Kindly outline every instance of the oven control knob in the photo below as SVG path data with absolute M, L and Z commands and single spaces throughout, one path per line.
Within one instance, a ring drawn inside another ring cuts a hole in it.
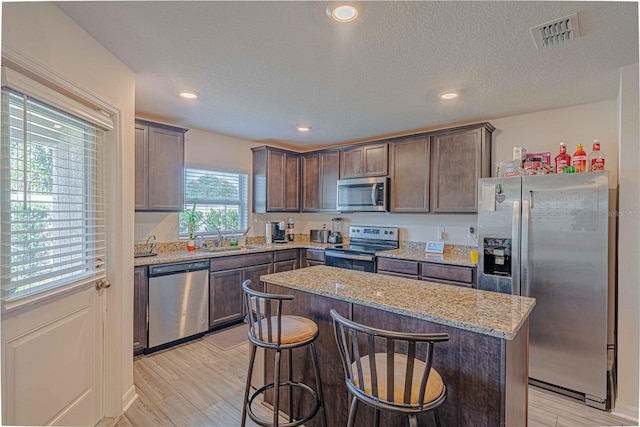
M 385 236 L 387 234 L 389 234 L 389 231 L 384 231 Z
M 392 235 L 393 235 L 393 231 L 389 231 L 389 234 Z

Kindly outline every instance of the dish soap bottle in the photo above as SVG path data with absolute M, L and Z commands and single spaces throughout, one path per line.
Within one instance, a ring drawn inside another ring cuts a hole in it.
M 555 167 L 556 173 L 565 173 L 565 168 L 571 165 L 571 156 L 566 153 L 566 145 L 563 141 L 560 144 L 560 154 L 555 157 Z
M 574 167 L 575 173 L 587 172 L 587 156 L 582 144 L 578 144 L 577 149 L 573 156 L 572 164 Z
M 605 171 L 605 162 L 606 156 L 604 152 L 600 151 L 600 141 L 597 139 L 593 139 L 593 151 L 589 154 L 588 159 L 588 165 L 589 171 Z

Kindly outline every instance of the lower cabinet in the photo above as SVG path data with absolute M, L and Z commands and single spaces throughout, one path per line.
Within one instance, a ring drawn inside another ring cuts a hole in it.
M 293 270 L 298 268 L 298 249 L 287 249 L 289 250 L 275 251 L 273 255 L 274 265 L 274 273 Z
M 210 262 L 209 329 L 216 329 L 220 327 L 241 321 L 245 315 L 242 283 L 246 280 L 251 280 L 254 289 L 261 290 L 264 286 L 259 279 L 261 275 L 273 273 L 272 262 L 272 252 L 214 258 Z
M 407 278 L 441 283 L 475 288 L 477 284 L 476 267 L 471 267 L 438 263 L 424 262 L 396 259 L 391 258 L 377 257 L 377 273 L 382 274 Z
M 148 345 L 147 334 L 147 317 L 148 291 L 147 266 L 134 267 L 134 299 L 133 322 L 133 351 L 134 355 L 141 354 Z
M 477 287 L 476 268 L 463 266 L 441 264 L 437 263 L 422 263 L 421 268 L 421 278 L 422 280 L 442 283 L 468 287 Z
M 319 265 L 325 265 L 325 253 L 323 249 L 303 249 L 302 252 L 301 267 L 309 267 Z

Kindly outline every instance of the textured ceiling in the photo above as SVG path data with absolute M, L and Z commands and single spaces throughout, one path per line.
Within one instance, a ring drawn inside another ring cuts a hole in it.
M 191 127 L 256 141 L 276 141 L 305 148 L 327 145 L 616 98 L 620 67 L 638 62 L 638 2 L 523 2 L 519 1 L 369 2 L 356 3 L 362 11 L 358 21 L 341 25 L 329 19 L 324 11 L 330 2 L 240 2 L 164 2 L 56 2 L 59 7 L 136 73 L 136 114 L 187 127 Z M 564 45 L 537 50 L 529 28 L 576 12 L 582 36 Z M 437 94 L 451 87 L 463 93 L 458 100 L 442 102 Z M 176 96 L 179 89 L 193 89 L 201 94 L 196 101 L 185 101 Z M 305 135 L 295 131 L 298 124 L 309 124 L 313 129 Z

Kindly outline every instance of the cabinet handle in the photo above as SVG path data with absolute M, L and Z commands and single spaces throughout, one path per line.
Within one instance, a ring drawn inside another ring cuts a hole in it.
M 105 289 L 110 287 L 111 285 L 109 281 L 105 279 L 101 279 L 95 282 L 95 286 L 96 290 Z

